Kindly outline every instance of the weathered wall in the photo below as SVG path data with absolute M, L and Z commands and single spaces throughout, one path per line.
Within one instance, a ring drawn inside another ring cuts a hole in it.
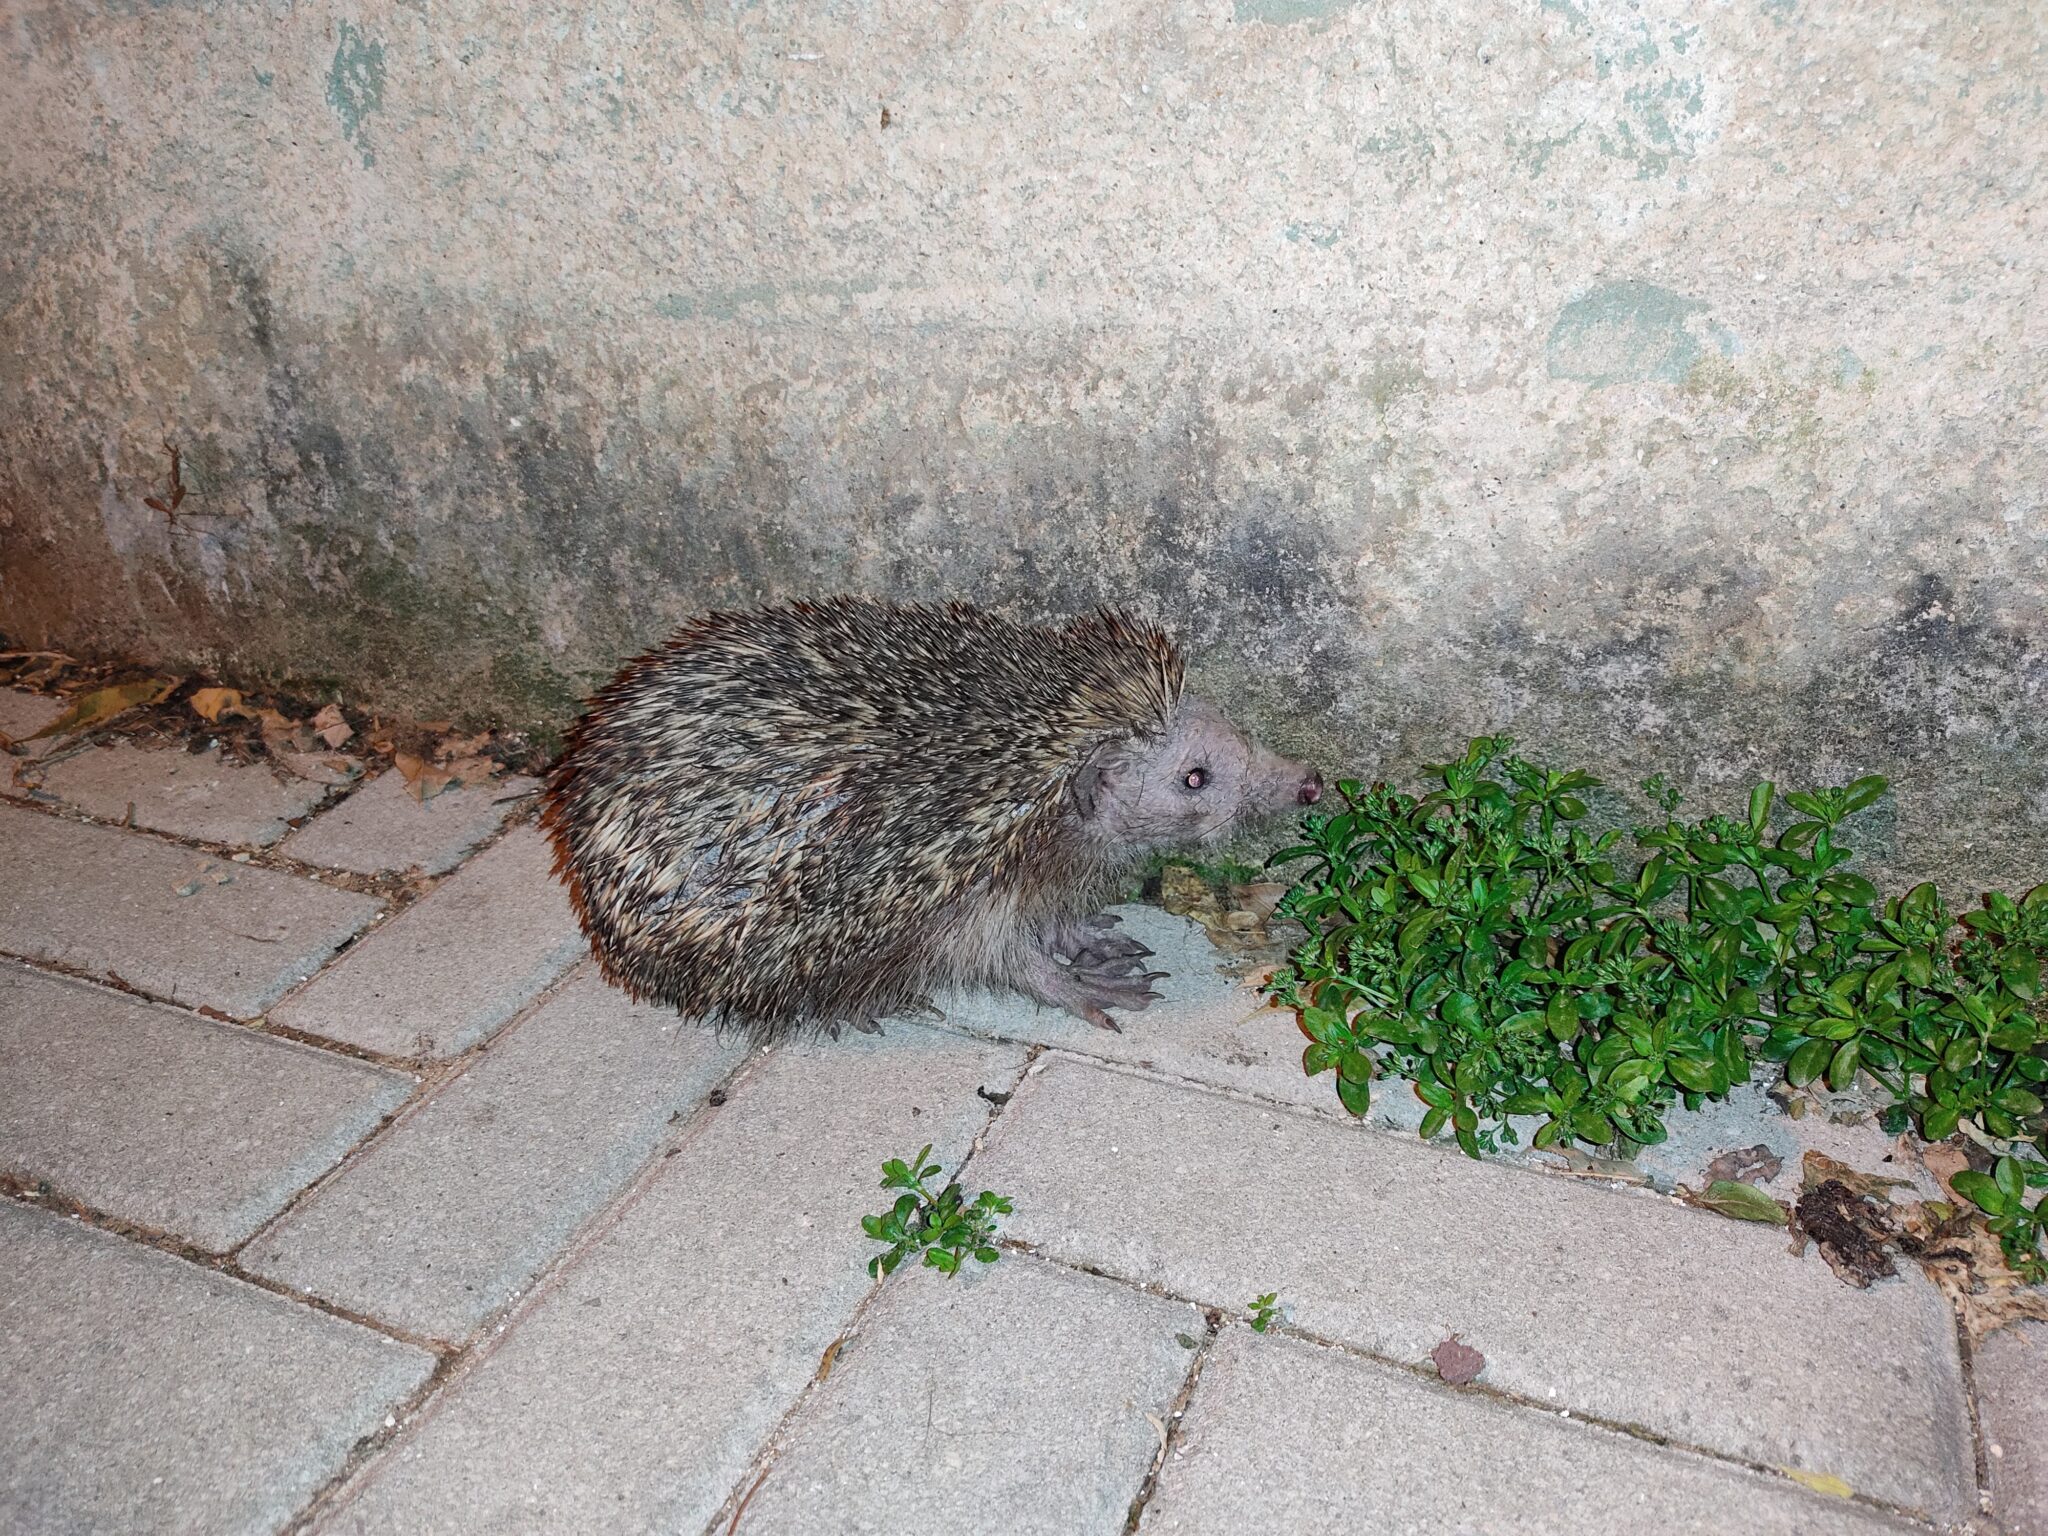
M 589 681 L 692 609 L 823 590 L 972 595 L 1030 615 L 1124 601 L 1188 635 L 1204 682 L 1285 743 L 1352 768 L 1405 767 L 1499 726 L 1628 781 L 1658 765 L 1697 785 L 1884 770 L 1902 793 L 1866 834 L 1900 867 L 2021 884 L 2048 875 L 2048 178 L 2048 9 L 2037 3 L 1409 3 L 750 5 L 13 3 L 0 111 L 0 626 L 18 638 L 337 683 L 369 701 L 557 722 Z M 183 447 L 192 492 L 175 527 L 142 500 L 163 490 L 165 437 Z

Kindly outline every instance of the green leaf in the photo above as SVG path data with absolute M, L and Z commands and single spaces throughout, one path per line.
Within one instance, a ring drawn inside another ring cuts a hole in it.
M 1949 1182 L 1952 1190 L 1989 1214 L 2004 1214 L 2014 1202 L 2014 1197 L 2009 1197 L 1991 1177 L 1974 1170 L 1965 1170 L 1952 1176 Z
M 1923 1138 L 1930 1142 L 1944 1141 L 1955 1132 L 1960 1116 L 1959 1110 L 1953 1105 L 1934 1104 L 1924 1108 L 1921 1119 Z
M 1794 1087 L 1804 1087 L 1818 1077 L 1827 1065 L 1834 1050 L 1833 1043 L 1825 1039 L 1808 1039 L 1794 1052 L 1787 1065 L 1787 1081 Z
M 1853 1038 L 1841 1044 L 1834 1053 L 1827 1069 L 1826 1079 L 1830 1089 L 1839 1092 L 1847 1088 L 1854 1077 L 1860 1061 L 1860 1041 Z
M 1693 1198 L 1690 1203 L 1735 1219 L 1769 1223 L 1783 1226 L 1789 1223 L 1788 1214 L 1782 1205 L 1762 1190 L 1748 1183 L 1734 1180 L 1715 1180 L 1707 1186 L 1706 1190 Z
M 1845 810 L 1852 813 L 1860 810 L 1875 802 L 1885 792 L 1888 782 L 1884 776 L 1871 775 L 1855 780 L 1849 785 L 1843 802 Z
M 2044 1103 L 2041 1097 L 2030 1091 L 2015 1085 L 2003 1088 L 1992 1095 L 1992 1102 L 2007 1113 L 2019 1117 L 2028 1117 L 2040 1115 L 2044 1112 Z
M 1999 960 L 1999 973 L 2005 984 L 2014 994 L 2025 1000 L 2033 1000 L 2039 993 L 2042 964 L 2040 955 L 2014 946 L 2003 952 Z
M 1352 1078 L 1340 1074 L 1336 1081 L 1337 1092 L 1341 1103 L 1352 1116 L 1363 1118 L 1370 1108 L 1371 1087 L 1369 1077 Z
M 1993 1180 L 1998 1190 L 2015 1206 L 2022 1201 L 2025 1184 L 2019 1163 L 2011 1156 L 2001 1156 L 1994 1165 Z
M 1774 784 L 1766 779 L 1752 790 L 1749 800 L 1749 824 L 1752 832 L 1761 833 L 1767 824 L 1769 812 L 1774 794 Z
M 1669 1075 L 1682 1086 L 1695 1092 L 1709 1094 L 1719 1092 L 1713 1067 L 1707 1063 L 1680 1056 L 1672 1056 L 1664 1063 Z
M 1459 991 L 1450 994 L 1444 1001 L 1439 1011 L 1444 1020 L 1454 1026 L 1468 1031 L 1477 1029 L 1482 1021 L 1477 1000 L 1468 993 Z

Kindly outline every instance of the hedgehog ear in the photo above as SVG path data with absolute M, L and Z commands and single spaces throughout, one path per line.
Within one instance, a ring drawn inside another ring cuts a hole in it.
M 1115 787 L 1126 767 L 1126 758 L 1115 742 L 1104 742 L 1096 747 L 1069 780 L 1068 791 L 1075 809 L 1083 819 L 1093 819 L 1100 810 L 1104 799 Z

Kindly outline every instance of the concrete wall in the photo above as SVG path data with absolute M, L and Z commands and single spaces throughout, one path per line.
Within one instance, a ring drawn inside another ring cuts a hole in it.
M 1339 767 L 1406 771 L 1478 729 L 1507 727 L 1622 784 L 1659 765 L 1692 785 L 1886 771 L 1902 789 L 1865 835 L 1899 869 L 2018 884 L 2048 876 L 2048 149 L 2048 7 L 2034 3 L 1352 3 L 779 5 L 11 3 L 0 119 L 0 622 L 14 638 L 337 684 L 358 700 L 558 723 L 590 681 L 693 609 L 824 590 L 971 595 L 1027 615 L 1123 601 L 1190 639 L 1200 680 L 1281 741 Z M 142 499 L 164 491 L 164 438 L 181 446 L 192 491 L 174 527 Z

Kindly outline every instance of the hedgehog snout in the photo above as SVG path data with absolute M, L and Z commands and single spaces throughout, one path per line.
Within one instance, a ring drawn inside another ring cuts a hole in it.
M 1299 786 L 1296 797 L 1299 804 L 1305 807 L 1316 804 L 1320 799 L 1323 788 L 1323 779 L 1319 772 L 1310 770 Z

